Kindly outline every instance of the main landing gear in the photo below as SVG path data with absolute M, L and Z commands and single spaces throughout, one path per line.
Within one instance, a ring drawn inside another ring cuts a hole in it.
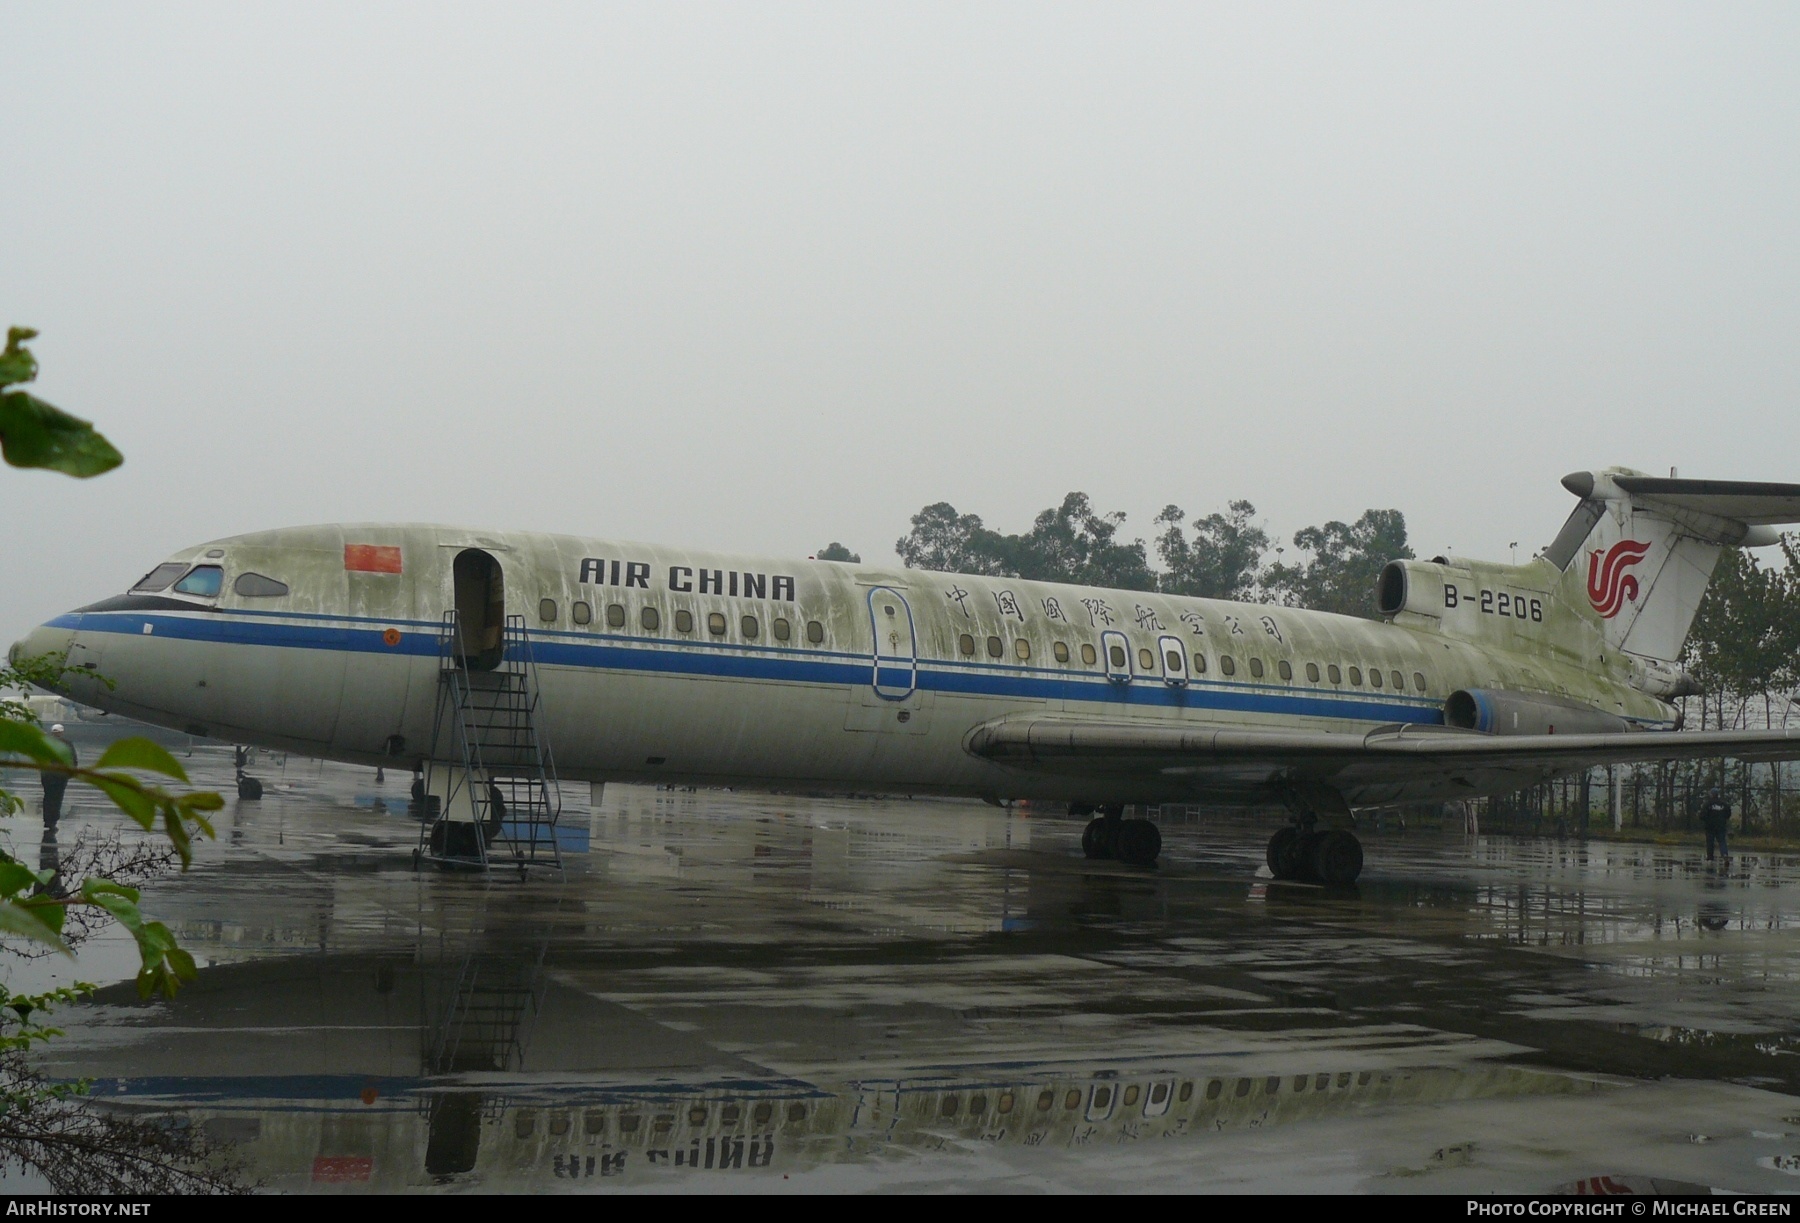
M 1362 847 L 1355 835 L 1341 828 L 1314 829 L 1309 821 L 1305 824 L 1290 824 L 1280 829 L 1270 838 L 1266 854 L 1268 866 L 1276 879 L 1322 883 L 1328 886 L 1347 886 L 1355 882 L 1363 865 Z
M 1082 844 L 1085 856 L 1090 859 L 1116 859 L 1129 865 L 1142 866 L 1154 865 L 1161 849 L 1161 835 L 1156 825 L 1148 819 L 1124 820 L 1122 804 L 1107 804 L 1092 808 L 1078 804 L 1071 807 L 1071 813 L 1077 815 L 1092 811 L 1097 813 L 1083 831 Z

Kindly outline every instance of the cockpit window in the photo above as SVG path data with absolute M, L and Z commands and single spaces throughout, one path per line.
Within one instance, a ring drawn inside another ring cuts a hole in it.
M 173 588 L 176 593 L 205 597 L 217 597 L 222 586 L 222 567 L 207 565 L 195 568 Z
M 289 594 L 289 587 L 280 581 L 252 572 L 244 572 L 235 579 L 232 587 L 238 596 L 256 598 L 285 596 Z
M 157 566 L 131 588 L 131 593 L 152 593 L 164 590 L 189 567 L 186 562 L 168 562 Z

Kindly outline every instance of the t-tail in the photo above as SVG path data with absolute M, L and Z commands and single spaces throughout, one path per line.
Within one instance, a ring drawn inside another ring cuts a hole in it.
M 1678 664 L 1686 638 L 1724 547 L 1768 546 L 1780 540 L 1776 525 L 1800 523 L 1800 484 L 1661 478 L 1624 468 L 1568 474 L 1561 483 L 1580 500 L 1552 543 L 1525 565 L 1505 565 L 1438 557 L 1429 562 L 1394 562 L 1382 575 L 1378 597 L 1383 615 L 1480 644 L 1545 654 L 1588 668 L 1627 668 L 1633 685 L 1651 695 L 1668 698 L 1697 690 Z

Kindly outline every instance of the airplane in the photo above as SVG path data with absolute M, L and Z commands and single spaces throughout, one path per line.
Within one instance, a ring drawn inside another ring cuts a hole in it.
M 424 775 L 434 858 L 480 858 L 503 823 L 502 777 L 535 773 L 543 784 L 509 791 L 515 815 L 531 802 L 549 810 L 556 779 L 938 795 L 1061 803 L 1090 819 L 1081 838 L 1086 856 L 1149 867 L 1162 849 L 1154 820 L 1124 817 L 1128 807 L 1190 802 L 1286 807 L 1292 819 L 1271 836 L 1266 857 L 1275 878 L 1348 886 L 1363 868 L 1356 809 L 1490 796 L 1607 764 L 1728 756 L 1757 762 L 1800 758 L 1800 730 L 1681 732 L 1675 698 L 1698 690 L 1678 661 L 1721 549 L 1776 544 L 1778 524 L 1800 522 L 1800 485 L 1664 478 L 1615 467 L 1563 478 L 1578 503 L 1551 544 L 1522 565 L 1441 557 L 1390 562 L 1379 576 L 1374 620 L 1280 606 L 871 565 L 741 556 L 591 538 L 420 525 L 322 525 L 250 533 L 177 551 L 125 592 L 54 618 L 12 646 L 11 658 L 65 652 L 64 694 L 107 711 L 201 736 L 370 766 L 410 763 Z M 448 694 L 464 743 L 444 730 Z

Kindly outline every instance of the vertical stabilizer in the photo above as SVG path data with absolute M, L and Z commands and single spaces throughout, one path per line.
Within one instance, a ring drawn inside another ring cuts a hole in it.
M 1608 648 L 1654 662 L 1673 663 L 1678 659 L 1723 547 L 1773 544 L 1779 537 L 1770 524 L 1800 521 L 1800 485 L 1656 478 L 1623 468 L 1570 474 L 1561 483 L 1582 500 L 1543 556 L 1565 573 L 1559 590 L 1567 604 L 1594 616 Z

